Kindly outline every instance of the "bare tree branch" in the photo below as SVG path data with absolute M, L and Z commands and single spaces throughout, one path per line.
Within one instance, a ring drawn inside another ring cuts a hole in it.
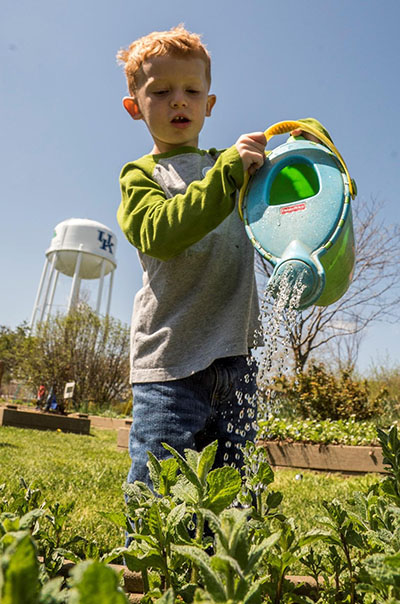
M 312 307 L 298 314 L 295 321 L 288 322 L 284 320 L 296 369 L 302 371 L 313 353 L 318 350 L 322 352 L 335 342 L 338 359 L 346 359 L 354 366 L 362 335 L 367 326 L 380 321 L 394 322 L 400 319 L 400 271 L 399 267 L 400 249 L 400 224 L 388 224 L 381 218 L 385 210 L 385 204 L 372 199 L 368 202 L 360 200 L 355 204 L 353 214 L 356 245 L 356 263 L 352 284 L 342 298 L 332 305 L 325 307 Z M 256 270 L 258 275 L 265 284 L 272 271 L 270 265 L 260 257 L 256 263 Z

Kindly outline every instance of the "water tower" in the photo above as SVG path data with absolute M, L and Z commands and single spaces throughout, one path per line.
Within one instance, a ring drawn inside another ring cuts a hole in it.
M 117 240 L 115 234 L 106 226 L 93 220 L 72 218 L 57 224 L 50 246 L 46 252 L 46 257 L 31 318 L 31 329 L 37 321 L 43 321 L 46 314 L 50 315 L 54 300 L 58 279 L 60 273 L 72 278 L 71 287 L 68 302 L 67 313 L 71 310 L 78 301 L 81 282 L 82 279 L 99 280 L 95 312 L 99 315 L 101 304 L 105 277 L 110 273 L 106 310 L 106 315 L 109 315 L 114 272 L 116 265 L 115 253 Z

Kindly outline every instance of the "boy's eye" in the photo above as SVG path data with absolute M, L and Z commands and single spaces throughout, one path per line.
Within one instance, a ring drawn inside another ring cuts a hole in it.
M 162 90 L 157 90 L 153 91 L 153 94 L 158 95 L 162 95 L 167 93 L 169 91 L 165 89 L 160 89 Z
M 192 89 L 188 89 L 187 92 L 191 94 L 198 94 L 199 92 L 198 90 Z

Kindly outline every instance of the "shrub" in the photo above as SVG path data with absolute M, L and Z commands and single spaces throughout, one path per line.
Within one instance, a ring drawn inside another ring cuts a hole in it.
M 62 398 L 65 383 L 75 381 L 73 404 L 76 409 L 94 400 L 98 408 L 108 408 L 111 403 L 130 400 L 131 394 L 129 375 L 129 328 L 119 321 L 110 317 L 98 317 L 92 309 L 85 304 L 81 304 L 67 315 L 57 315 L 38 325 L 34 333 L 25 339 L 17 350 L 18 370 L 20 379 L 27 382 L 33 389 L 42 382 L 49 388 L 52 384 L 56 385 L 58 399 Z
M 391 420 L 399 416 L 400 402 L 400 366 L 395 364 L 388 357 L 370 366 L 368 373 L 368 382 L 370 387 L 371 395 L 376 395 L 384 388 L 388 391 L 387 401 L 387 408 L 386 413 Z
M 283 397 L 285 401 L 285 406 L 289 406 L 303 418 L 326 419 L 338 420 L 354 417 L 360 420 L 369 419 L 383 413 L 385 398 L 388 392 L 382 388 L 375 396 L 371 396 L 368 380 L 359 380 L 354 377 L 351 371 L 341 370 L 337 376 L 331 372 L 322 364 L 313 363 L 307 370 L 290 379 L 283 376 L 276 379 L 272 391 L 278 401 Z

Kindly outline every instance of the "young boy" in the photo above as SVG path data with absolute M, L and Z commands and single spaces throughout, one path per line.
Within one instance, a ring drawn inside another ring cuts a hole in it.
M 249 349 L 255 344 L 259 313 L 253 262 L 253 249 L 236 209 L 237 193 L 243 183 L 245 170 L 252 172 L 263 165 L 266 140 L 262 132 L 241 135 L 233 146 L 222 152 L 212 149 L 206 151 L 198 149 L 198 140 L 205 118 L 210 116 L 216 101 L 216 96 L 210 93 L 210 57 L 199 37 L 180 26 L 166 32 L 154 32 L 132 43 L 129 48 L 118 53 L 119 60 L 124 63 L 130 96 L 123 99 L 123 105 L 133 119 L 144 121 L 153 139 L 153 147 L 149 154 L 124 166 L 120 178 L 122 200 L 118 212 L 118 221 L 127 239 L 137 248 L 143 271 L 143 287 L 135 296 L 131 334 L 131 379 L 133 386 L 133 418 L 129 446 L 132 462 L 127 481 L 139 480 L 149 483 L 147 450 L 161 459 L 169 455 L 160 443 L 166 442 L 182 452 L 185 448 L 200 449 L 217 438 L 219 443 L 215 464 L 241 464 L 240 446 L 255 436 L 255 368 L 248 358 Z

